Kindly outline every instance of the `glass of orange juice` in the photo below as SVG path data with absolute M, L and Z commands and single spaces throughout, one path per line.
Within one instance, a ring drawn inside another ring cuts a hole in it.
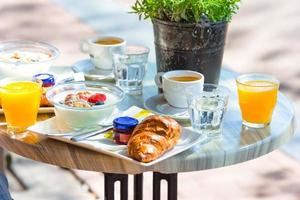
M 246 126 L 254 128 L 262 128 L 268 126 L 271 122 L 273 111 L 277 103 L 277 96 L 279 88 L 280 82 L 274 77 L 269 75 L 259 74 L 247 74 L 239 76 L 236 80 L 238 91 L 239 103 L 242 115 L 243 123 Z
M 16 81 L 11 81 L 0 87 L 1 103 L 4 113 L 7 124 L 7 133 L 13 138 L 19 139 L 25 137 L 28 133 L 26 129 L 30 126 L 36 123 L 37 117 L 40 101 L 42 90 L 42 86 L 41 81 L 37 80 L 24 79 L 24 80 L 19 79 Z

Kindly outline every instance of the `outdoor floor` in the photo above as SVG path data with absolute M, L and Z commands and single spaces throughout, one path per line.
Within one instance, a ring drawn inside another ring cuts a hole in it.
M 67 66 L 88 56 L 81 53 L 78 47 L 80 40 L 98 33 L 118 35 L 126 39 L 130 43 L 149 45 L 152 51 L 150 58 L 154 61 L 153 37 L 151 24 L 148 20 L 139 22 L 136 15 L 128 14 L 130 4 L 134 0 L 90 0 L 86 1 L 62 0 L 15 0 L 5 1 L 1 0 L 0 5 L 0 41 L 20 39 L 44 41 L 52 44 L 60 49 L 62 54 L 55 64 Z M 297 114 L 299 117 L 300 93 L 299 85 L 300 81 L 300 0 L 277 0 L 275 4 L 273 0 L 252 0 L 242 2 L 241 9 L 230 24 L 227 43 L 224 58 L 224 66 L 238 72 L 263 72 L 273 74 L 282 81 L 282 91 L 294 101 Z M 211 200 L 300 200 L 300 138 L 298 133 L 288 145 L 267 155 L 252 161 L 224 168 L 198 172 L 179 174 L 179 200 L 196 200 L 200 199 Z M 22 191 L 12 176 L 8 173 L 10 189 L 15 200 L 83 200 L 96 199 L 94 194 L 103 200 L 103 177 L 102 173 L 78 171 L 72 172 L 52 166 L 31 161 L 14 155 L 14 166 L 17 172 L 30 188 L 28 191 Z M 151 173 L 146 173 L 144 194 L 146 200 L 151 199 Z

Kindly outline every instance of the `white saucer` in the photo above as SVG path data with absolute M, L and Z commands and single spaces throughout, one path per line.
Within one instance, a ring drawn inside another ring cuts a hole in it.
M 114 75 L 112 71 L 113 70 L 103 70 L 96 68 L 90 60 L 91 59 L 85 59 L 77 62 L 72 66 L 72 70 L 76 73 L 83 73 L 86 79 L 91 80 L 98 80 L 112 82 L 114 81 Z
M 184 108 L 177 108 L 169 105 L 165 99 L 163 94 L 159 94 L 151 97 L 146 100 L 144 104 L 145 108 L 151 111 L 156 114 L 162 115 L 169 116 L 177 120 L 181 120 L 186 121 L 184 120 L 189 120 L 189 117 L 188 110 Z

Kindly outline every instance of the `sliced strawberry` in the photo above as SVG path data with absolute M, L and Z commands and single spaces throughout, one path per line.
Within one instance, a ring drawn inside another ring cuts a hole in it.
M 106 95 L 104 94 L 98 93 L 96 93 L 92 95 L 88 98 L 88 102 L 96 104 L 96 103 L 101 102 L 105 102 L 106 100 Z

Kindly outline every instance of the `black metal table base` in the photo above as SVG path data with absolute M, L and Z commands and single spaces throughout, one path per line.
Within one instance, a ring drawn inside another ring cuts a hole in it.
M 120 194 L 121 200 L 128 200 L 128 175 L 126 174 L 119 174 L 105 173 L 105 200 L 114 200 L 115 186 L 115 182 L 120 181 Z M 153 175 L 153 200 L 160 200 L 161 198 L 161 180 L 166 180 L 168 184 L 168 200 L 177 200 L 177 174 L 165 174 L 154 172 Z M 136 174 L 138 175 L 134 175 L 134 200 L 142 200 L 143 198 L 143 174 Z
M 105 173 L 105 199 L 108 200 L 114 200 L 115 182 L 120 181 L 120 189 L 121 195 L 120 193 L 121 200 L 127 200 L 128 198 L 128 175 L 126 174 L 119 174 Z
M 143 174 L 136 174 L 138 175 L 134 175 L 134 200 L 143 200 Z
M 177 174 L 163 174 L 154 172 L 153 175 L 153 200 L 160 200 L 161 198 L 161 180 L 166 180 L 168 184 L 168 200 L 177 200 L 177 178 L 178 178 Z

